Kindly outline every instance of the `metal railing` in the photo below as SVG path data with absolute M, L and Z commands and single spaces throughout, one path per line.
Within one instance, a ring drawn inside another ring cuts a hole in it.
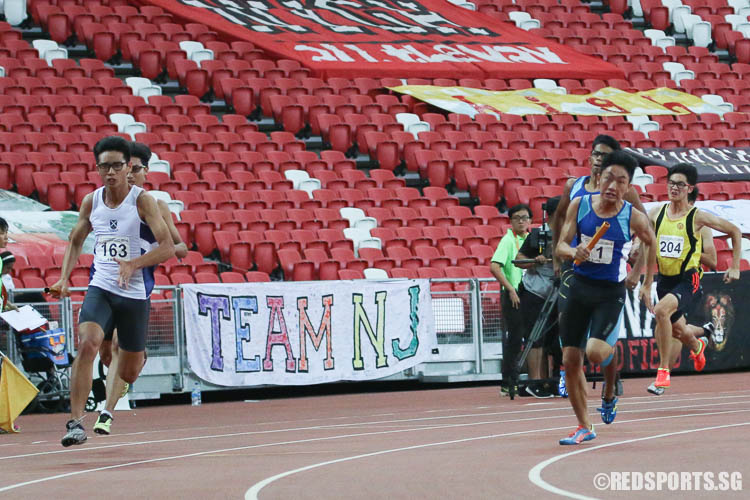
M 434 360 L 402 373 L 393 379 L 453 380 L 499 379 L 503 333 L 501 325 L 500 296 L 494 279 L 432 279 L 431 285 L 438 349 Z M 132 398 L 154 398 L 163 393 L 182 392 L 197 378 L 188 367 L 182 311 L 182 295 L 180 286 L 156 287 L 152 298 L 151 313 L 146 347 L 149 360 L 141 376 L 134 385 Z M 84 288 L 71 288 L 72 296 L 58 301 L 26 302 L 34 307 L 43 315 L 65 329 L 70 352 L 75 356 L 78 339 L 77 318 L 81 307 Z M 3 321 L 0 330 L 0 349 L 8 353 L 12 361 L 20 366 L 15 337 L 9 333 L 7 325 Z M 11 302 L 19 293 L 42 292 L 42 289 L 19 289 L 10 292 Z M 205 389 L 212 389 L 212 385 L 201 382 Z

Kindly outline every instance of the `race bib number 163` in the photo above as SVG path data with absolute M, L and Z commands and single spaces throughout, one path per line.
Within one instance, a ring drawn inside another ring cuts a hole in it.
M 113 262 L 117 259 L 130 260 L 130 244 L 128 237 L 110 237 L 108 238 L 102 238 L 99 243 L 97 250 L 98 256 L 103 260 Z

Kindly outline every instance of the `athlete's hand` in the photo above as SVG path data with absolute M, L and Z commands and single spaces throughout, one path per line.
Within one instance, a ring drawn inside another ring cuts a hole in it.
M 576 252 L 574 257 L 574 261 L 580 262 L 582 263 L 588 261 L 590 256 L 591 252 L 584 243 L 580 243 L 576 248 Z
M 120 259 L 115 259 L 119 265 L 118 286 L 123 289 L 127 289 L 127 286 L 133 274 L 136 270 L 136 267 L 133 263 L 133 261 Z
M 547 263 L 548 260 L 544 255 L 540 255 L 535 258 L 536 265 L 537 264 L 543 265 Z
M 104 366 L 109 367 L 112 360 L 112 340 L 103 340 L 99 348 L 99 356 L 101 361 Z
M 654 314 L 654 307 L 652 297 L 651 283 L 644 283 L 641 287 L 639 291 L 639 299 L 646 307 L 650 313 Z
M 640 272 L 635 272 L 632 268 L 626 278 L 625 282 L 627 289 L 633 290 L 637 286 L 640 281 Z
M 513 309 L 519 309 L 520 303 L 520 299 L 516 291 L 517 290 L 512 289 L 510 290 L 509 291 L 509 297 L 511 301 Z
M 68 285 L 68 281 L 61 278 L 60 280 L 48 288 L 48 293 L 53 297 L 58 298 L 62 298 L 70 296 L 70 293 Z
M 733 281 L 738 280 L 740 277 L 740 272 L 739 268 L 730 267 L 725 274 L 723 278 L 723 282 L 725 283 L 729 283 Z

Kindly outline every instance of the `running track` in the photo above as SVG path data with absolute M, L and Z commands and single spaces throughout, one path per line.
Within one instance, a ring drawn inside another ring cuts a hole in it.
M 235 499 L 442 498 L 478 499 L 503 498 L 747 498 L 747 493 L 692 491 L 627 492 L 599 491 L 592 485 L 596 473 L 615 471 L 740 472 L 750 491 L 750 386 L 747 373 L 674 377 L 672 388 L 662 398 L 646 394 L 647 379 L 625 379 L 625 397 L 621 398 L 617 419 L 612 426 L 597 425 L 598 439 L 575 447 L 561 447 L 556 442 L 576 426 L 567 399 L 499 398 L 497 388 L 488 386 L 353 394 L 183 406 L 162 406 L 117 413 L 112 436 L 104 437 L 90 433 L 87 444 L 67 449 L 60 447 L 65 415 L 28 415 L 19 420 L 23 433 L 0 436 L 0 498 L 124 498 Z M 599 387 L 589 391 L 589 409 L 595 411 Z M 88 430 L 96 419 L 91 413 L 84 422 Z

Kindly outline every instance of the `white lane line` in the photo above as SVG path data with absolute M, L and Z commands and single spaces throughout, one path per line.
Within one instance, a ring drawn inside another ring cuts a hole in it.
M 569 417 L 570 407 L 566 407 L 484 413 L 479 413 L 447 416 L 423 417 L 408 419 L 380 420 L 368 422 L 324 425 L 259 431 L 254 431 L 175 438 L 129 442 L 119 442 L 107 445 L 78 447 L 6 456 L 0 456 L 0 461 L 50 455 L 70 453 L 80 453 L 104 449 L 188 441 L 255 435 L 275 434 L 287 432 L 349 428 L 353 425 L 360 426 L 371 426 L 385 424 L 412 424 L 417 425 L 418 422 L 425 422 L 461 418 L 472 418 L 555 411 L 564 411 L 564 415 L 525 418 L 482 422 L 484 424 L 517 422 Z M 701 407 L 710 407 L 746 403 L 747 400 L 720 403 L 693 404 L 682 406 L 673 406 L 657 408 L 648 408 L 627 410 L 621 409 L 617 413 L 632 413 L 648 411 L 664 411 L 684 409 L 688 408 L 694 410 Z M 696 398 L 700 400 L 733 399 L 734 397 Z M 473 425 L 473 423 L 466 423 L 458 426 Z M 678 402 L 684 402 L 692 400 L 679 400 Z M 597 415 L 593 410 L 590 415 Z
M 8 485 L 0 488 L 0 493 L 30 485 L 76 476 L 89 473 L 121 468 L 136 465 L 183 459 L 228 452 L 296 444 L 330 441 L 349 438 L 390 434 L 395 434 L 415 431 L 408 428 L 407 430 L 392 430 L 303 439 L 219 449 L 131 462 L 76 471 L 41 478 Z M 520 435 L 565 429 L 569 429 L 570 425 L 565 426 L 521 431 L 453 440 L 437 443 L 430 443 L 407 448 L 377 452 L 365 455 L 370 456 L 398 451 L 462 442 L 466 442 L 501 437 Z M 748 411 L 745 408 L 741 410 L 728 410 L 710 413 L 701 413 L 672 416 L 652 417 L 622 421 L 621 424 L 666 419 L 684 418 L 700 416 L 739 413 Z M 432 429 L 441 429 L 482 425 L 497 422 L 481 422 L 472 424 L 452 424 L 432 427 Z M 278 476 L 283 477 L 299 471 L 291 471 Z M 347 458 L 351 460 L 364 457 L 357 456 Z M 431 430 L 429 427 L 417 430 Z M 327 462 L 316 465 L 319 466 L 326 465 Z M 347 459 L 338 459 L 342 461 Z M 303 470 L 313 467 L 307 467 Z
M 431 447 L 511 436 L 565 429 L 569 429 L 571 426 L 521 431 L 473 437 L 447 441 L 430 443 L 425 444 L 379 451 L 322 462 L 291 470 L 269 477 L 258 482 L 252 486 L 246 491 L 244 500 L 257 500 L 259 492 L 266 486 L 276 481 L 297 473 L 304 472 L 316 468 L 338 463 L 391 453 Z M 622 424 L 658 420 L 666 418 L 685 418 L 689 417 L 711 415 L 708 413 L 701 413 L 697 414 L 690 414 L 666 417 L 652 417 L 641 419 L 626 420 L 617 423 Z M 744 412 L 747 410 L 731 410 L 729 411 L 715 412 L 712 414 L 726 414 Z
M 690 433 L 714 430 L 734 427 L 750 425 L 750 422 L 742 422 L 744 423 L 730 424 L 678 431 L 651 436 L 631 439 L 589 447 L 585 447 L 575 451 L 555 456 L 541 462 L 536 465 L 529 471 L 528 476 L 529 480 L 535 485 L 545 490 L 558 495 L 581 500 L 592 500 L 592 497 L 587 496 L 561 489 L 550 484 L 541 478 L 541 473 L 547 466 L 551 464 L 572 456 L 605 448 L 642 441 L 657 439 Z

